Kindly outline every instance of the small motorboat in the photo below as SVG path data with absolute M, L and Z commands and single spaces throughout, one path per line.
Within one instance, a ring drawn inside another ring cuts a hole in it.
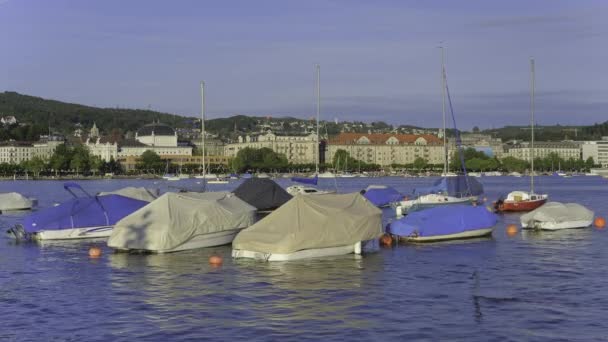
M 550 202 L 520 217 L 522 228 L 527 229 L 554 230 L 589 227 L 592 223 L 594 218 L 594 212 L 579 204 L 575 203 L 570 203 Z
M 98 196 L 114 195 L 113 194 L 135 199 L 143 201 L 150 202 L 158 198 L 159 194 L 159 189 L 150 189 L 143 187 L 126 187 L 114 191 L 102 192 L 98 193 Z
M 37 205 L 37 200 L 33 198 L 29 198 L 19 193 L 15 192 L 11 192 L 9 193 L 0 193 L 0 212 L 8 211 L 29 210 Z
M 525 191 L 513 191 L 508 194 L 506 198 L 499 198 L 494 204 L 495 210 L 501 212 L 521 212 L 534 210 L 547 202 L 548 198 L 548 194 L 538 194 L 532 191 L 529 192 Z
M 113 194 L 101 196 L 92 196 L 76 183 L 69 182 L 64 184 L 64 188 L 74 196 L 74 198 L 55 206 L 42 209 L 25 217 L 22 224 L 16 225 L 7 232 L 18 240 L 60 240 L 69 239 L 100 238 L 109 236 L 115 223 L 124 217 L 145 206 L 148 202 Z M 79 197 L 71 190 L 80 189 L 87 196 Z
M 180 180 L 180 177 L 173 174 L 164 174 L 162 178 L 168 181 L 176 181 Z
M 268 261 L 282 261 L 350 254 L 362 254 L 362 245 L 365 241 L 377 239 L 382 233 L 382 211 L 375 206 L 358 193 L 348 194 L 331 194 L 320 196 L 297 196 L 255 224 L 239 233 L 234 240 L 232 254 L 233 258 L 250 258 Z
M 387 228 L 387 232 L 393 235 L 398 236 L 400 240 L 411 242 L 429 242 L 458 239 L 475 238 L 491 235 L 493 229 L 497 222 L 497 215 L 482 206 L 458 205 L 451 205 L 449 206 L 441 206 L 429 208 L 411 213 L 406 216 L 391 223 Z
M 311 195 L 328 194 L 332 192 L 321 190 L 319 190 L 313 187 L 306 186 L 300 185 L 294 185 L 286 188 L 287 193 L 288 193 L 293 196 L 295 196 L 299 194 L 304 195 Z
M 259 212 L 266 212 L 274 210 L 289 201 L 293 197 L 289 193 L 274 181 L 269 179 L 252 178 L 246 180 L 233 191 L 234 194 L 241 199 L 251 205 L 257 208 Z
M 119 251 L 128 251 L 162 253 L 174 252 L 199 248 L 223 245 L 230 243 L 238 232 L 254 223 L 256 208 L 248 204 L 229 192 L 209 192 L 203 193 L 189 192 L 166 193 L 154 201 L 136 211 L 117 222 L 108 241 L 108 246 Z
M 336 175 L 333 173 L 329 171 L 328 171 L 318 174 L 318 178 L 336 178 Z
M 377 207 L 386 207 L 393 203 L 397 202 L 404 196 L 393 188 L 389 186 L 381 185 L 369 185 L 366 189 L 361 191 L 364 197 Z
M 206 181 L 207 184 L 228 184 L 229 182 L 229 180 L 225 178 L 214 178 L 216 179 L 211 179 Z

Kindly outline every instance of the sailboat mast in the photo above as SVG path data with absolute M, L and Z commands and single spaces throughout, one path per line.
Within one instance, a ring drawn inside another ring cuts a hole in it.
M 319 173 L 320 151 L 319 128 L 320 106 L 321 106 L 320 99 L 320 65 L 316 63 L 316 90 L 317 94 L 316 119 L 316 146 L 315 171 L 317 175 Z
M 200 86 L 201 84 L 201 132 L 202 154 L 202 165 L 203 179 L 206 173 L 205 154 L 205 93 L 204 91 L 205 85 L 204 81 L 201 81 Z
M 531 96 L 530 100 L 531 118 L 531 149 L 530 153 L 531 159 L 531 185 L 530 183 L 531 188 L 530 192 L 534 194 L 534 118 L 535 104 L 534 100 L 535 96 L 535 63 L 534 58 L 530 58 L 531 76 Z
M 449 172 L 449 162 L 447 142 L 446 120 L 445 99 L 445 73 L 444 52 L 444 48 L 440 46 L 441 50 L 441 78 L 442 100 L 442 112 L 443 128 L 444 162 L 444 176 Z

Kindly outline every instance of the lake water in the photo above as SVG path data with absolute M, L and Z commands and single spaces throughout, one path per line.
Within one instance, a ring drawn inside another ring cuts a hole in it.
M 505 233 L 506 224 L 518 222 L 518 214 L 503 215 L 493 237 L 476 240 L 382 248 L 377 253 L 292 262 L 232 261 L 228 246 L 161 255 L 114 254 L 103 242 L 80 241 L 74 242 L 17 244 L 4 236 L 0 240 L 0 340 L 88 341 L 167 340 L 307 340 L 340 341 L 344 340 L 577 341 L 608 340 L 608 231 L 591 228 L 554 232 L 522 233 L 510 238 Z M 549 192 L 551 200 L 583 204 L 605 218 L 608 213 L 608 181 L 599 177 L 537 177 L 538 191 Z M 0 181 L 0 192 L 15 191 L 38 197 L 42 208 L 71 198 L 58 181 Z M 433 179 L 388 178 L 337 179 L 339 192 L 358 191 L 370 184 L 386 184 L 408 193 L 415 187 L 431 185 Z M 80 182 L 91 193 L 134 185 L 171 190 L 167 185 L 197 187 L 196 179 L 173 182 L 142 180 L 105 180 Z M 481 177 L 489 201 L 515 188 L 527 189 L 527 179 L 508 177 Z M 24 213 L 0 215 L 1 230 L 19 221 Z M 208 257 L 215 252 L 225 257 L 223 266 L 215 268 L 208 265 Z M 88 259 L 88 248 L 92 245 L 104 246 L 101 259 Z M 234 189 L 235 184 L 208 186 L 212 190 Z M 333 188 L 334 180 L 323 179 L 320 187 Z M 387 208 L 384 219 L 390 220 L 394 214 Z M 289 181 L 280 179 L 279 184 L 288 185 Z

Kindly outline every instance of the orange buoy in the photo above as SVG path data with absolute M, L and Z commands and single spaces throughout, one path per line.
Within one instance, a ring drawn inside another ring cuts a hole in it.
M 89 257 L 94 258 L 99 258 L 102 254 L 102 250 L 98 247 L 92 246 L 94 247 L 90 247 L 89 252 Z
M 390 246 L 393 244 L 393 240 L 390 234 L 384 234 L 380 239 L 381 246 L 382 245 L 386 246 Z
M 606 223 L 605 219 L 602 217 L 596 217 L 594 221 L 594 223 L 595 227 L 599 229 L 603 229 L 605 227 Z
M 506 229 L 506 231 L 507 235 L 511 237 L 517 235 L 518 231 L 518 229 L 516 225 L 514 224 L 509 224 Z
M 212 255 L 209 259 L 209 264 L 214 265 L 212 266 L 217 266 L 222 265 L 223 261 L 222 257 L 218 255 Z

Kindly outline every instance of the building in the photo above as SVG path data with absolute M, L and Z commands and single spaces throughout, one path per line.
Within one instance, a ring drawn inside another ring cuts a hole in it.
M 167 160 L 171 163 L 181 165 L 191 164 L 202 165 L 202 156 L 193 156 L 165 155 L 160 158 L 164 160 Z M 131 156 L 120 158 L 119 160 L 125 171 L 131 171 L 135 170 L 139 161 L 140 157 Z M 229 165 L 231 160 L 229 157 L 221 156 L 207 156 L 205 160 L 207 167 L 214 164 L 217 165 L 225 165 L 227 170 Z
M 126 160 L 127 157 L 138 157 L 148 150 L 153 151 L 162 157 L 165 156 L 192 156 L 192 146 L 182 146 L 178 145 L 177 134 L 171 127 L 160 123 L 153 123 L 144 126 L 137 131 L 134 140 L 126 139 L 119 142 L 110 140 L 107 138 L 88 139 L 85 143 L 92 155 L 99 156 L 103 161 L 108 161 L 112 158 L 116 160 Z
M 52 156 L 57 146 L 64 143 L 63 137 L 57 136 L 43 136 L 41 141 L 33 143 L 13 141 L 4 142 L 0 143 L 0 163 L 17 164 L 27 161 L 35 157 L 45 160 L 49 160 Z
M 90 130 L 89 137 L 92 138 L 96 138 L 100 136 L 99 130 L 96 125 L 96 123 L 95 122 Z
M 259 149 L 262 148 L 270 148 L 275 152 L 285 155 L 290 164 L 310 164 L 315 163 L 319 155 L 319 146 L 317 143 L 317 135 L 313 133 L 302 135 L 280 135 L 272 133 L 272 131 L 266 132 L 268 133 L 257 135 L 238 136 L 238 142 L 226 144 L 224 148 L 224 155 L 228 157 L 235 157 L 239 151 L 247 147 Z M 323 162 L 323 156 L 321 156 L 321 162 Z
M 383 166 L 388 166 L 392 164 L 412 164 L 416 158 L 421 158 L 425 160 L 430 164 L 444 164 L 444 154 L 443 141 L 434 135 L 393 134 L 387 133 L 374 133 L 370 134 L 358 133 L 341 133 L 328 141 L 328 150 L 326 154 L 326 159 L 331 161 L 338 149 L 345 150 L 349 153 L 351 157 L 364 162 L 377 164 Z
M 494 138 L 490 135 L 486 134 L 474 133 L 462 133 L 460 137 L 462 145 L 465 148 L 471 147 L 479 151 L 483 151 L 492 156 L 499 158 L 503 158 L 504 152 L 503 141 L 499 138 Z M 449 139 L 452 141 L 453 139 Z
M 534 158 L 544 158 L 553 153 L 557 154 L 561 159 L 573 159 L 577 160 L 582 158 L 581 149 L 581 144 L 576 142 L 534 142 Z M 516 145 L 508 145 L 505 147 L 506 151 L 503 156 L 504 157 L 510 156 L 530 162 L 531 160 L 531 148 L 529 142 L 524 142 Z
M 4 125 L 12 125 L 17 124 L 17 119 L 13 116 L 5 116 L 1 118 L 0 119 L 0 123 Z
M 587 141 L 583 142 L 581 146 L 582 152 L 582 158 L 586 161 L 589 157 L 593 158 L 595 164 L 600 164 L 602 168 L 608 168 L 608 137 L 602 137 L 602 140 L 598 141 Z
M 225 153 L 225 143 L 219 139 L 213 138 L 207 138 L 206 136 L 205 143 L 205 155 L 212 156 L 223 156 Z M 202 149 L 202 141 L 200 139 L 192 141 L 200 154 Z

